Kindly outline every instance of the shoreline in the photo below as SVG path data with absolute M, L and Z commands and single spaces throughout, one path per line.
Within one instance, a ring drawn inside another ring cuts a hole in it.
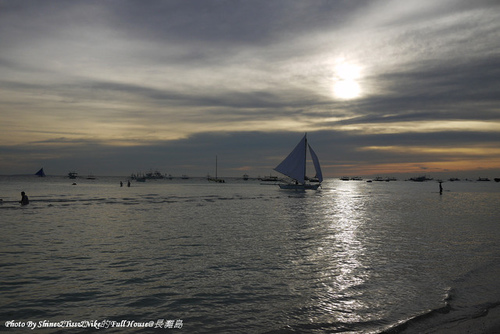
M 474 318 L 470 319 L 462 320 L 437 329 L 430 333 L 449 334 L 463 333 L 474 334 L 493 334 L 500 333 L 500 307 L 496 306 L 496 307 L 485 310 L 484 314 Z
M 500 333 L 500 305 L 498 305 L 489 309 L 485 309 L 483 313 L 473 318 L 463 319 L 429 328 L 422 333 L 435 334 L 455 334 L 459 333 L 476 334 L 495 334 Z M 409 329 L 407 333 L 413 333 L 413 329 Z M 417 330 L 418 334 L 423 332 Z M 404 334 L 407 331 L 403 331 Z

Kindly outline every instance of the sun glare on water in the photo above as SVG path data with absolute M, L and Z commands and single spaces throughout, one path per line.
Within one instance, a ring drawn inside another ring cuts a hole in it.
M 360 85 L 357 81 L 360 77 L 360 67 L 356 65 L 351 64 L 341 61 L 336 65 L 335 70 L 335 76 L 336 78 L 333 89 L 335 96 L 342 99 L 351 99 L 359 97 L 361 93 Z

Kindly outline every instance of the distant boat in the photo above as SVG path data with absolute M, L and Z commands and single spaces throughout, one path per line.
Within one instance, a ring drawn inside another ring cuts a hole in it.
M 74 172 L 69 172 L 68 175 L 69 178 L 72 179 L 76 179 L 78 177 L 78 173 Z
M 433 178 L 430 178 L 426 176 L 418 176 L 420 177 L 415 177 L 408 179 L 415 182 L 423 182 L 433 180 Z
M 351 178 L 347 176 L 344 176 L 340 177 L 340 180 L 345 181 L 349 181 L 350 179 Z
M 215 172 L 215 178 L 213 178 L 209 176 L 207 177 L 208 181 L 210 181 L 220 183 L 225 183 L 225 180 L 223 179 L 219 179 L 218 176 L 218 162 L 217 157 L 216 155 Z
M 156 170 L 155 172 L 151 171 L 147 173 L 146 172 L 145 178 L 148 179 L 163 179 L 164 177 L 160 171 Z
M 277 177 L 279 176 L 275 176 L 269 175 L 271 176 L 266 176 L 262 178 L 260 178 L 261 181 L 266 182 L 277 182 L 281 180 Z
M 186 175 L 184 173 L 181 177 L 181 179 L 188 179 L 190 178 Z
M 137 182 L 146 182 L 146 177 L 143 173 L 139 172 L 140 173 L 134 174 L 131 175 L 131 179 L 135 180 Z
M 248 180 L 249 179 L 249 175 L 248 174 L 244 174 L 243 176 L 243 180 Z
M 490 179 L 488 178 L 482 178 L 480 177 L 476 180 L 479 181 L 490 181 Z
M 44 172 L 43 168 L 42 168 L 36 173 L 34 174 L 40 177 L 45 177 L 46 175 Z
M 500 178 L 494 178 L 495 183 L 496 182 L 500 182 Z
M 89 174 L 86 179 L 91 180 L 95 180 L 96 178 L 93 174 Z
M 261 178 L 260 176 L 259 179 L 261 182 L 260 184 L 263 185 L 277 185 L 280 183 L 278 182 L 284 181 L 277 176 L 270 175 Z
M 322 173 L 318 157 L 307 141 L 307 133 L 292 151 L 274 170 L 275 170 L 287 176 L 292 179 L 291 183 L 279 185 L 281 189 L 302 190 L 310 189 L 317 190 L 323 180 Z M 310 181 L 306 175 L 306 157 L 308 148 L 310 153 L 316 173 L 314 178 L 318 181 L 313 183 L 305 181 Z

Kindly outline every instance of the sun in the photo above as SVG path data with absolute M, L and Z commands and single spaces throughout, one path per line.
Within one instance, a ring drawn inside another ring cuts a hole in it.
M 334 88 L 334 93 L 336 97 L 343 99 L 352 99 L 360 96 L 360 87 L 358 83 L 353 80 L 340 80 L 335 83 Z
M 361 94 L 361 89 L 358 80 L 361 75 L 361 68 L 358 66 L 353 64 L 347 63 L 341 59 L 335 67 L 335 82 L 333 87 L 333 91 L 335 96 L 341 99 L 351 99 L 359 97 Z

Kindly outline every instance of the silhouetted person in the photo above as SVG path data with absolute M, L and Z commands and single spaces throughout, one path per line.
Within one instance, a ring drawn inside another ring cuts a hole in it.
M 123 186 L 123 182 L 121 180 L 120 182 L 120 187 L 122 187 Z
M 127 186 L 128 187 L 130 187 L 130 181 L 128 181 Z
M 440 195 L 441 195 L 443 191 L 442 182 L 443 181 L 439 181 L 439 183 Z
M 21 205 L 25 205 L 29 204 L 29 200 L 27 195 L 26 195 L 24 191 L 22 192 L 21 193 L 22 197 L 21 202 L 20 200 Z

